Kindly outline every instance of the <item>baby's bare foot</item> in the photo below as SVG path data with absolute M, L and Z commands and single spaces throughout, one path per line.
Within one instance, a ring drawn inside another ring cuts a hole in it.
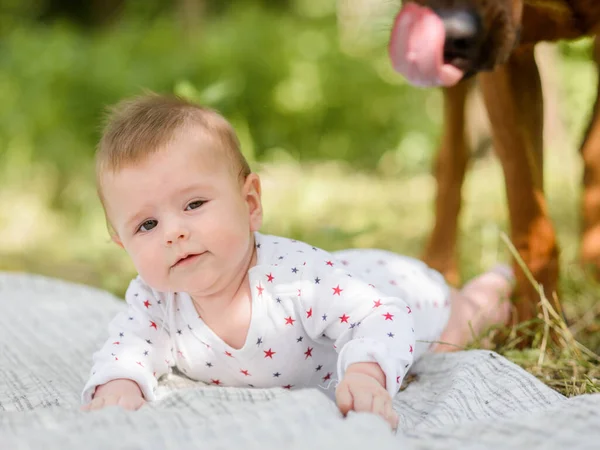
M 460 291 L 467 303 L 471 303 L 474 316 L 470 318 L 473 331 L 477 334 L 483 332 L 488 326 L 505 324 L 509 321 L 511 308 L 510 299 L 515 286 L 515 278 L 512 269 L 508 266 L 502 265 L 498 265 L 491 270 L 477 277 L 466 284 Z
M 459 292 L 455 292 L 452 298 L 450 317 L 446 328 L 440 337 L 440 343 L 433 346 L 432 350 L 438 352 L 459 350 L 468 344 L 488 328 L 495 325 L 504 325 L 509 321 L 511 309 L 510 298 L 514 289 L 515 281 L 513 270 L 508 266 L 500 265 L 468 282 Z

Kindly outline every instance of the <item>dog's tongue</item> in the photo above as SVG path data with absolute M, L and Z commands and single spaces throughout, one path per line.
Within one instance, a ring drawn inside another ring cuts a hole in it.
M 404 5 L 396 18 L 391 35 L 389 51 L 394 69 L 405 77 L 411 84 L 424 87 L 439 86 L 451 86 L 457 83 L 462 79 L 464 72 L 450 64 L 444 64 L 443 57 L 445 38 L 445 31 L 443 22 L 431 9 L 409 2 Z

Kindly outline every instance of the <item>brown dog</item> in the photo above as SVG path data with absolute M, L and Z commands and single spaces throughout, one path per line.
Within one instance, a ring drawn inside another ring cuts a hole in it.
M 543 188 L 543 100 L 538 69 L 534 57 L 534 45 L 541 41 L 552 41 L 597 35 L 600 30 L 600 0 L 415 0 L 404 4 L 398 15 L 390 43 L 390 52 L 395 68 L 415 84 L 425 86 L 444 85 L 444 132 L 436 167 L 437 192 L 435 225 L 425 252 L 425 261 L 446 275 L 450 281 L 458 280 L 456 257 L 457 222 L 461 203 L 461 190 L 469 155 L 466 142 L 465 123 L 465 102 L 471 82 L 471 75 L 477 75 L 490 121 L 495 149 L 504 171 L 511 228 L 511 239 L 536 280 L 543 285 L 549 300 L 558 287 L 558 250 L 555 233 L 548 213 Z M 584 261 L 600 268 L 600 101 L 597 101 L 581 151 L 584 163 L 583 232 L 581 256 Z M 535 317 L 539 296 L 517 266 L 516 270 L 520 293 L 517 308 L 519 322 Z M 594 54 L 595 63 L 600 66 L 600 46 L 597 42 Z

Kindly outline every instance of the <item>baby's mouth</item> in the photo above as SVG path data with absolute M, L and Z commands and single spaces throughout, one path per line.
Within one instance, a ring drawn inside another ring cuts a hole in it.
M 206 252 L 201 252 L 203 253 L 192 254 L 194 253 L 188 254 L 186 254 L 178 258 L 178 260 L 171 267 L 171 268 L 175 268 L 184 266 L 192 263 L 196 261 L 199 257 L 205 253 Z

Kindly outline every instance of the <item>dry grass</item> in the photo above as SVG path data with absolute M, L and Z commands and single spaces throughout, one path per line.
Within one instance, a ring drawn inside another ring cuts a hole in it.
M 502 238 L 516 260 L 527 276 L 530 283 L 535 287 L 540 299 L 538 305 L 539 313 L 537 318 L 529 322 L 502 329 L 489 330 L 485 335 L 476 338 L 472 347 L 481 347 L 482 340 L 493 342 L 496 334 L 500 332 L 509 337 L 496 344 L 492 349 L 518 364 L 547 385 L 568 396 L 600 392 L 600 356 L 577 340 L 573 334 L 581 330 L 583 322 L 591 323 L 600 317 L 600 306 L 593 309 L 591 314 L 585 314 L 570 326 L 566 323 L 559 299 L 555 294 L 552 303 L 546 296 L 541 285 L 536 282 L 507 236 L 503 233 Z M 533 337 L 533 346 L 527 350 L 521 350 L 517 348 L 523 336 Z

